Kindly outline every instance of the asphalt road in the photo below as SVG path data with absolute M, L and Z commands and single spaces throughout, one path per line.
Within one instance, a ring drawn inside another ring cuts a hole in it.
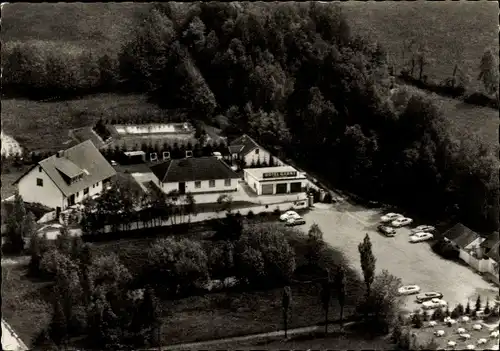
M 419 285 L 423 291 L 440 291 L 452 309 L 458 303 L 466 304 L 469 298 L 473 304 L 479 293 L 484 302 L 487 296 L 491 300 L 498 297 L 498 288 L 487 282 L 470 268 L 455 262 L 443 259 L 433 252 L 429 244 L 425 242 L 413 244 L 409 242 L 410 229 L 406 228 L 397 229 L 397 235 L 391 239 L 377 232 L 376 227 L 382 213 L 378 210 L 366 209 L 345 203 L 340 205 L 331 205 L 317 204 L 315 209 L 304 215 L 307 223 L 302 229 L 307 230 L 312 223 L 317 223 L 323 231 L 325 241 L 337 248 L 341 249 L 350 261 L 352 266 L 361 272 L 358 245 L 363 239 L 367 232 L 370 236 L 376 261 L 376 268 L 379 273 L 384 269 L 401 278 L 404 285 L 415 284 Z M 414 295 L 406 297 L 406 307 L 410 312 L 419 307 Z M 418 225 L 427 223 L 415 223 Z

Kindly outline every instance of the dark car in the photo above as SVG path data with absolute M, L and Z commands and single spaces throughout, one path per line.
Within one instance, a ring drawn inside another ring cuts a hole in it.
M 379 225 L 378 228 L 379 231 L 385 235 L 389 237 L 394 237 L 396 233 L 396 230 L 393 228 L 389 226 L 385 225 Z
M 297 217 L 299 218 L 291 218 L 286 222 L 286 226 L 290 226 L 301 225 L 305 224 L 307 222 L 301 217 Z
M 426 292 L 416 296 L 416 299 L 418 303 L 422 303 L 426 301 L 429 301 L 435 298 L 441 299 L 443 298 L 443 294 L 438 292 Z

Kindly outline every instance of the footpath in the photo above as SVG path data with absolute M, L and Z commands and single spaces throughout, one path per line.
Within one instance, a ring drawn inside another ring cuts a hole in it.
M 1 330 L 2 334 L 1 339 L 2 350 L 15 351 L 25 351 L 29 349 L 8 324 L 2 319 L 1 324 Z
M 199 350 L 206 349 L 211 346 L 214 346 L 222 349 L 225 347 L 230 347 L 231 344 L 236 344 L 244 342 L 273 341 L 285 337 L 285 330 L 278 330 L 278 331 L 263 333 L 246 335 L 237 337 L 218 339 L 191 343 L 163 346 L 159 349 L 163 351 L 172 350 Z M 288 338 L 295 336 L 305 335 L 317 332 L 324 332 L 324 326 L 315 325 L 313 326 L 291 329 L 288 330 L 287 335 Z M 328 333 L 331 333 L 339 331 L 339 323 L 333 323 L 328 326 Z M 356 322 L 344 322 L 344 328 L 353 324 Z M 158 350 L 158 348 L 151 348 L 150 351 Z

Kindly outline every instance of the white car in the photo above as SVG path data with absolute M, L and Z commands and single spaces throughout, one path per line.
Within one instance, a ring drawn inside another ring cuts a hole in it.
M 387 213 L 387 214 L 381 217 L 380 221 L 383 223 L 391 222 L 399 218 L 405 217 L 403 215 L 395 213 Z
M 398 293 L 401 295 L 410 295 L 419 293 L 421 289 L 418 285 L 409 285 L 407 286 L 403 286 L 398 289 Z
M 391 225 L 394 227 L 401 227 L 409 225 L 414 221 L 410 218 L 404 217 L 400 217 L 391 222 Z
M 283 221 L 287 221 L 290 219 L 298 219 L 302 217 L 296 212 L 294 211 L 288 211 L 286 212 L 280 216 L 280 220 Z
M 409 241 L 412 243 L 422 242 L 425 241 L 430 240 L 434 238 L 434 235 L 430 233 L 423 232 L 419 232 L 411 236 Z
M 427 232 L 432 233 L 436 231 L 436 229 L 434 226 L 426 225 L 420 225 L 415 228 L 411 229 L 411 234 L 415 234 L 419 232 Z
M 434 298 L 434 299 L 422 303 L 422 308 L 426 310 L 428 309 L 443 308 L 447 306 L 448 304 L 445 300 Z

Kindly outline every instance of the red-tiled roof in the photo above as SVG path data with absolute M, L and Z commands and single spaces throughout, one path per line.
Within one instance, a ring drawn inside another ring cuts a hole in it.
M 172 182 L 199 181 L 204 180 L 227 179 L 233 179 L 240 178 L 224 161 L 218 160 L 214 157 L 202 157 L 198 158 L 173 159 L 151 167 L 152 172 L 157 176 L 159 180 L 165 183 Z

